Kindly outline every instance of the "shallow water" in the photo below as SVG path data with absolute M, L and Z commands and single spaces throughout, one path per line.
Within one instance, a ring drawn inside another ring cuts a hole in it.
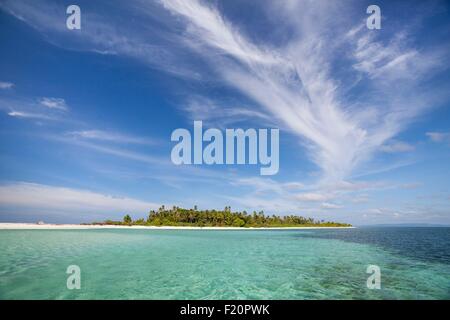
M 135 229 L 99 230 L 0 230 L 0 299 L 450 299 L 450 228 L 358 228 L 333 230 L 224 230 L 139 230 Z M 66 286 L 67 275 L 66 270 L 69 265 L 78 265 L 81 269 L 81 290 L 68 290 Z M 371 290 L 366 287 L 368 265 L 378 265 L 381 269 L 381 290 Z

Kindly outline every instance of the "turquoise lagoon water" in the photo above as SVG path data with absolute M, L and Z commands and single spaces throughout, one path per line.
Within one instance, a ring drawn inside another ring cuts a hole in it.
M 196 230 L 142 230 L 137 229 L 81 230 L 0 230 L 0 299 L 450 299 L 450 228 L 357 228 L 333 230 L 240 230 L 236 231 Z M 371 290 L 366 287 L 367 276 L 366 269 L 371 263 L 381 267 L 381 290 Z M 81 269 L 81 290 L 68 290 L 66 286 L 67 275 L 66 270 L 69 265 L 78 265 Z

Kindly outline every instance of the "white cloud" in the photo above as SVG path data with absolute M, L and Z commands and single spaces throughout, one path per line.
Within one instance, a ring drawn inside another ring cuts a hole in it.
M 52 186 L 40 184 L 23 182 L 9 183 L 11 184 L 0 185 L 0 206 L 7 207 L 13 207 L 15 210 L 23 208 L 28 208 L 39 211 L 51 210 L 66 213 L 82 214 L 103 213 L 107 219 L 107 214 L 124 213 L 147 213 L 150 209 L 159 207 L 157 204 L 126 197 L 121 197 L 94 192 L 86 190 Z
M 68 110 L 68 108 L 64 99 L 60 98 L 42 97 L 44 98 L 39 99 L 39 103 L 44 106 L 51 109 L 63 110 L 64 111 Z
M 83 130 L 81 131 L 75 131 L 67 132 L 66 135 L 77 138 L 92 140 L 106 141 L 119 143 L 132 144 L 152 145 L 156 143 L 154 139 L 133 136 L 120 133 L 100 130 Z
M 28 99 L 19 97 L 21 98 L 0 98 L 0 110 L 4 112 L 11 117 L 32 120 L 57 121 L 74 122 L 74 119 L 65 119 L 61 117 L 61 112 L 55 108 L 51 108 L 47 107 L 43 108 L 40 102 L 33 99 Z
M 11 111 L 7 113 L 7 114 L 12 117 L 28 119 L 47 120 L 57 120 L 52 117 L 44 114 L 34 113 L 27 112 L 21 111 Z
M 343 207 L 341 206 L 333 203 L 325 202 L 321 204 L 321 208 L 326 209 L 340 209 Z
M 312 192 L 308 193 L 303 193 L 295 195 L 295 199 L 300 200 L 298 201 L 315 202 L 319 202 L 329 200 L 333 198 L 333 196 L 331 195 L 320 193 L 315 193 Z
M 0 82 L 0 89 L 9 89 L 13 87 L 14 85 L 13 83 L 7 82 Z
M 231 179 L 230 182 L 233 185 L 246 186 L 250 186 L 254 192 L 274 192 L 280 194 L 286 194 L 293 191 L 305 188 L 303 184 L 296 182 L 278 182 L 270 178 L 254 177 L 250 177 L 244 178 Z

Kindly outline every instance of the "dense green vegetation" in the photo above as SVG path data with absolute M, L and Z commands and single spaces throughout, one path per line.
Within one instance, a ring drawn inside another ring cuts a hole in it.
M 192 209 L 186 209 L 175 207 L 167 209 L 163 206 L 156 211 L 152 210 L 149 214 L 147 220 L 142 219 L 133 220 L 128 214 L 124 216 L 123 221 L 115 221 L 107 220 L 101 224 L 128 225 L 168 226 L 199 226 L 204 227 L 208 226 L 227 227 L 328 227 L 346 227 L 351 226 L 350 224 L 327 221 L 318 221 L 311 218 L 306 218 L 301 216 L 289 215 L 280 217 L 275 215 L 269 216 L 262 211 L 249 214 L 245 211 L 241 212 L 232 212 L 231 207 L 227 207 L 223 210 L 198 210 L 196 206 Z

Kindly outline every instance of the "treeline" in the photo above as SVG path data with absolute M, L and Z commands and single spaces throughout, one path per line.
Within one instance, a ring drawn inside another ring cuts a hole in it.
M 351 224 L 320 220 L 321 221 L 294 215 L 281 216 L 273 215 L 265 215 L 263 211 L 257 212 L 250 214 L 245 211 L 239 212 L 232 212 L 231 207 L 227 207 L 223 210 L 198 210 L 197 205 L 192 209 L 186 209 L 174 206 L 170 210 L 163 206 L 156 210 L 151 210 L 146 220 L 142 218 L 134 221 L 129 214 L 124 216 L 123 221 L 114 221 L 108 220 L 100 224 L 126 225 L 171 226 L 230 227 L 294 227 L 298 226 L 309 227 L 347 227 Z

